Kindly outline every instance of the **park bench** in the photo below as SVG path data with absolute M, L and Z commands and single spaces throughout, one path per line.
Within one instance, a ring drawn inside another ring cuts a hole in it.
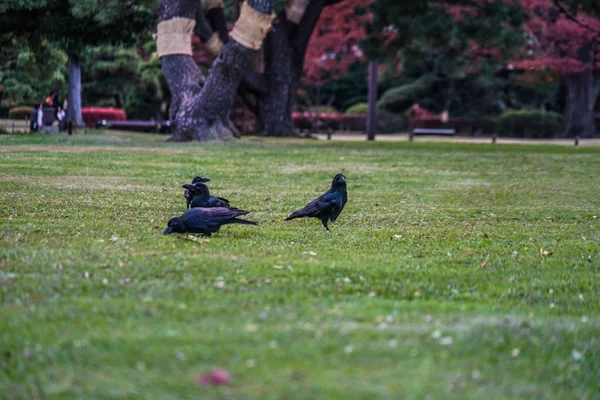
M 119 121 L 115 120 L 102 120 L 97 123 L 96 127 L 98 128 L 122 130 L 139 132 L 154 133 L 170 133 L 170 121 L 164 121 L 163 123 L 156 121 L 134 120 Z
M 427 135 L 434 135 L 453 136 L 456 132 L 456 130 L 452 128 L 415 128 L 410 131 L 410 140 L 412 141 L 414 136 L 418 135 L 422 136 Z

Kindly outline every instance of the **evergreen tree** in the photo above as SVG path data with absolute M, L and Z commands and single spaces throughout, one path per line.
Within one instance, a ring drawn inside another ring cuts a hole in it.
M 104 44 L 133 44 L 141 34 L 148 32 L 156 16 L 151 10 L 135 1 L 107 0 L 50 0 L 34 2 L 25 0 L 9 0 L 0 5 L 0 40 L 24 38 L 35 50 L 41 42 L 47 41 L 65 52 L 68 57 L 68 104 L 67 117 L 75 125 L 82 125 L 81 110 L 81 61 L 83 52 L 89 47 Z
M 370 25 L 367 39 L 362 42 L 362 48 L 368 58 L 382 62 L 392 59 L 400 60 L 400 68 L 406 80 L 406 85 L 393 88 L 384 93 L 380 101 L 380 107 L 395 111 L 403 111 L 413 103 L 426 99 L 429 93 L 436 93 L 428 105 L 437 111 L 448 110 L 452 113 L 468 114 L 471 107 L 482 107 L 481 101 L 500 97 L 500 87 L 495 86 L 496 74 L 509 63 L 515 52 L 522 48 L 524 41 L 522 26 L 526 19 L 525 12 L 513 1 L 450 0 L 446 1 L 415 0 L 409 2 L 390 0 L 377 0 L 372 7 L 373 19 Z M 469 98 L 473 100 L 466 104 L 464 100 Z

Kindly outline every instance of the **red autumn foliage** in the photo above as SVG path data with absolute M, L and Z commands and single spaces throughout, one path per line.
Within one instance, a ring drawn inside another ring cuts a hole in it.
M 126 121 L 126 112 L 122 109 L 113 108 L 93 107 L 82 107 L 82 117 L 84 122 L 86 126 L 90 126 L 95 127 L 98 122 L 103 120 L 118 121 Z
M 600 56 L 596 55 L 595 63 L 582 62 L 581 53 L 585 46 L 589 46 L 595 39 L 600 31 L 600 23 L 598 19 L 581 12 L 572 16 L 577 19 L 576 23 L 557 7 L 552 0 L 519 0 L 520 5 L 530 13 L 531 19 L 526 25 L 526 30 L 529 36 L 529 47 L 525 49 L 521 57 L 512 63 L 515 68 L 524 69 L 533 71 L 548 70 L 564 74 L 577 73 L 589 68 L 600 68 Z
M 366 38 L 365 25 L 370 19 L 370 14 L 359 15 L 355 13 L 356 8 L 368 9 L 372 0 L 347 0 L 324 8 L 309 42 L 304 65 L 304 73 L 303 82 L 311 84 L 321 84 L 331 77 L 336 77 L 347 73 L 350 65 L 359 60 L 364 60 L 364 56 L 358 45 L 360 41 Z

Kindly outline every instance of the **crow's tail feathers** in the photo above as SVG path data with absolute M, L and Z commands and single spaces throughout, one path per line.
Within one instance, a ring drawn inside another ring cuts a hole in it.
M 245 224 L 250 225 L 259 225 L 257 222 L 249 220 L 238 218 L 234 218 L 236 219 L 232 219 L 229 223 Z
M 295 211 L 286 218 L 285 221 L 286 221 L 298 218 L 304 217 L 306 215 L 301 211 L 303 210 L 299 210 Z

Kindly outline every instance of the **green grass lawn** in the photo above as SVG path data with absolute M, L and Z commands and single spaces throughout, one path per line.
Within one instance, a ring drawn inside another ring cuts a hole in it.
M 73 136 L 0 136 L 0 397 L 8 399 L 454 399 L 600 399 L 600 148 L 422 143 L 329 143 L 318 141 L 248 139 L 226 144 L 164 144 L 158 136 L 128 134 L 90 134 Z M 234 206 L 252 211 L 248 217 L 262 223 L 259 227 L 230 225 L 208 239 L 161 234 L 169 219 L 185 211 L 182 185 L 196 175 L 209 176 L 212 193 L 228 198 Z M 329 233 L 316 220 L 282 221 L 287 215 L 327 189 L 337 171 L 348 177 L 349 203 Z M 196 377 L 218 366 L 231 373 L 231 385 L 219 388 L 197 386 Z

